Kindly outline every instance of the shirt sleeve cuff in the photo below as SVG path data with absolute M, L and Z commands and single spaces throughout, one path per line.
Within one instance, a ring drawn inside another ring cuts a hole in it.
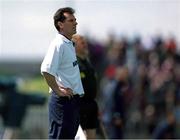
M 41 73 L 43 76 L 43 72 L 46 72 L 54 76 L 56 76 L 56 72 L 52 69 L 48 68 L 41 68 Z

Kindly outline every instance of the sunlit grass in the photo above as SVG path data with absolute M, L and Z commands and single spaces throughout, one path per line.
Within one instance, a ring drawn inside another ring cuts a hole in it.
M 48 90 L 49 90 L 47 85 L 43 77 L 42 76 L 39 76 L 31 78 L 23 79 L 19 86 L 19 90 L 23 92 L 39 92 L 41 93 L 48 94 Z

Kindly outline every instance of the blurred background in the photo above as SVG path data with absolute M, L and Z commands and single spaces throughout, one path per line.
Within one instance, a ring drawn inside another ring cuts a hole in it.
M 48 88 L 40 72 L 40 66 L 51 41 L 54 37 L 56 33 L 53 23 L 53 15 L 58 8 L 68 6 L 73 7 L 76 11 L 76 16 L 78 24 L 78 33 L 85 36 L 89 45 L 90 59 L 96 70 L 99 83 L 98 88 L 99 119 L 102 123 L 105 131 L 106 138 L 113 136 L 121 138 L 180 138 L 180 55 L 180 0 L 75 0 L 0 0 L 0 138 L 4 135 L 11 135 L 12 131 L 16 134 L 18 138 L 47 138 L 48 125 L 47 115 Z M 100 129 L 98 129 L 98 138 L 104 138 Z

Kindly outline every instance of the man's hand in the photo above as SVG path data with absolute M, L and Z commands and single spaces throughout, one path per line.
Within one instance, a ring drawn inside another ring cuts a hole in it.
M 63 87 L 61 87 L 63 86 L 59 87 L 59 91 L 61 92 L 56 93 L 60 96 L 66 97 L 64 96 L 67 96 L 70 100 L 73 96 L 73 92 L 72 89 Z

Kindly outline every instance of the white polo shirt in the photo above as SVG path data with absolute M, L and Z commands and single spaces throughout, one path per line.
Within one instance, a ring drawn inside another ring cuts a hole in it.
M 76 56 L 75 49 L 72 42 L 62 35 L 61 34 L 57 34 L 55 39 L 52 41 L 45 57 L 41 65 L 41 73 L 44 72 L 46 72 L 54 76 L 55 77 L 58 84 L 59 85 L 67 88 L 71 88 L 72 89 L 74 94 L 80 94 L 80 95 L 84 94 L 84 92 L 80 76 L 79 66 L 78 65 Z

